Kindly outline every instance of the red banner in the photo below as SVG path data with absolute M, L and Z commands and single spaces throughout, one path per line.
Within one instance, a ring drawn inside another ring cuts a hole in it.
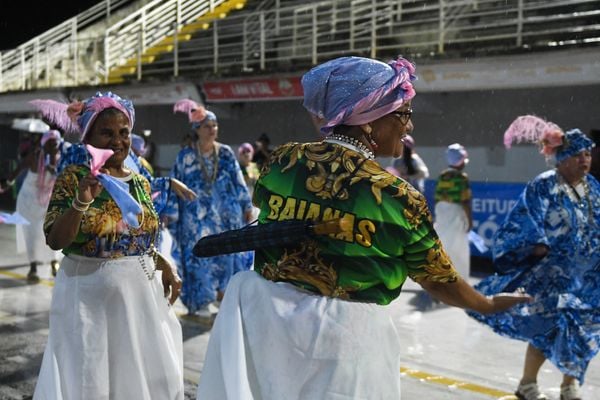
M 298 98 L 302 98 L 303 93 L 300 81 L 300 77 L 288 77 L 284 78 L 248 79 L 242 80 L 204 82 L 203 88 L 207 101 L 212 102 L 252 101 L 261 100 L 278 100 Z

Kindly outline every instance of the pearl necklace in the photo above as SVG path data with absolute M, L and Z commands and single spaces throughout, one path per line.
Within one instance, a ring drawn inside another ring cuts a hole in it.
M 323 141 L 330 143 L 338 144 L 357 152 L 365 157 L 370 160 L 374 160 L 375 156 L 373 152 L 363 143 L 359 140 L 345 135 L 339 134 L 331 134 Z

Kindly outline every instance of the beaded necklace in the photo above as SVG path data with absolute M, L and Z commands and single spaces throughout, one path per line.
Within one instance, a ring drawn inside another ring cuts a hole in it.
M 217 143 L 214 144 L 211 155 L 208 157 L 212 157 L 212 162 L 213 166 L 212 170 L 212 174 L 209 173 L 209 169 L 205 161 L 204 156 L 200 148 L 200 144 L 198 140 L 197 147 L 198 159 L 201 169 L 204 180 L 211 186 L 215 181 L 218 173 L 218 147 Z
M 570 184 L 557 172 L 559 178 L 559 182 L 563 189 L 563 190 L 567 195 L 575 204 L 579 205 L 585 200 L 587 204 L 588 212 L 588 223 L 594 224 L 593 211 L 592 201 L 590 197 L 590 189 L 585 175 L 580 183 L 583 189 L 583 195 L 579 194 L 575 187 Z
M 373 152 L 363 143 L 359 140 L 345 135 L 339 134 L 331 134 L 323 141 L 330 143 L 338 144 L 357 152 L 365 157 L 370 160 L 374 160 L 375 156 Z

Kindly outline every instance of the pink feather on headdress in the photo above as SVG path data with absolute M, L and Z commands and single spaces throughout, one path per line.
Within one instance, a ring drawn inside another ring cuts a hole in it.
M 512 122 L 504 134 L 504 145 L 508 150 L 513 143 L 529 142 L 533 143 L 537 143 L 541 145 L 541 153 L 547 156 L 554 154 L 557 148 L 563 144 L 564 133 L 559 126 L 551 122 L 546 121 L 534 115 L 524 115 L 517 118 Z
M 176 102 L 174 106 L 174 112 L 182 112 L 188 114 L 189 122 L 199 122 L 203 120 L 206 116 L 206 110 L 203 105 L 198 104 L 194 101 L 189 99 L 183 99 Z
M 79 133 L 79 128 L 75 121 L 71 119 L 70 115 L 68 113 L 68 107 L 71 105 L 50 99 L 36 99 L 28 102 L 40 112 L 47 121 L 65 131 L 65 133 Z

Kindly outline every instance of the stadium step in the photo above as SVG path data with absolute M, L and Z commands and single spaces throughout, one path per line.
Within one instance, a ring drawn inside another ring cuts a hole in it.
M 231 0 L 225 2 L 214 8 L 214 10 L 203 15 L 193 22 L 182 27 L 176 35 L 167 36 L 162 40 L 153 46 L 146 49 L 140 60 L 142 64 L 151 64 L 162 54 L 173 52 L 175 42 L 183 42 L 191 40 L 195 32 L 208 29 L 215 19 L 225 19 L 230 12 L 243 9 L 246 4 L 247 0 Z M 135 74 L 139 59 L 135 57 L 128 60 L 122 65 L 111 69 L 107 82 L 122 80 L 123 81 L 125 76 Z

